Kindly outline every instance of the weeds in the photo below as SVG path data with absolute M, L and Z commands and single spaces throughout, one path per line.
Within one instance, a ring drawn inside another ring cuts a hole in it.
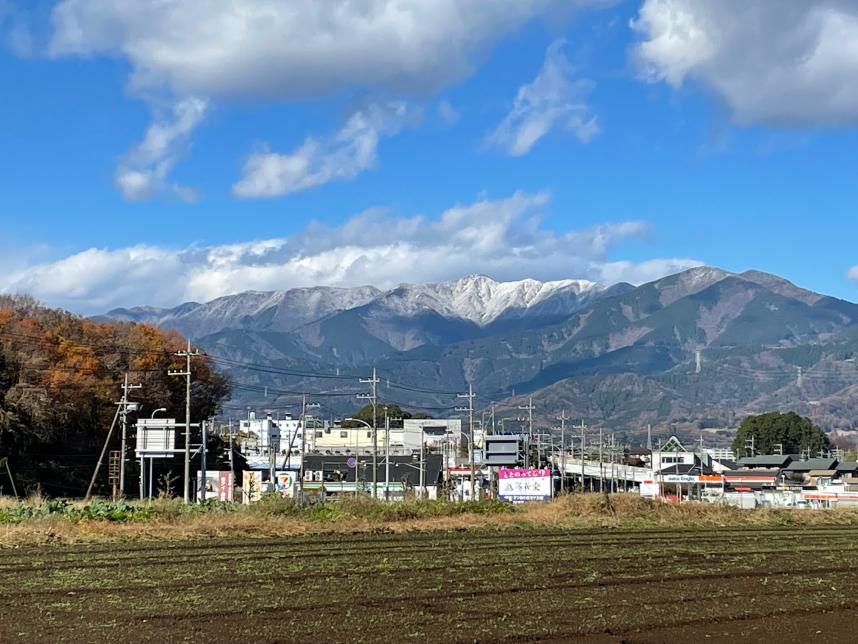
M 774 510 L 744 510 L 722 505 L 692 503 L 676 505 L 642 499 L 634 495 L 615 495 L 607 502 L 602 494 L 564 495 L 553 502 L 518 506 L 488 501 L 454 502 L 415 499 L 386 503 L 365 497 L 344 499 L 340 502 L 303 506 L 295 501 L 274 495 L 264 495 L 259 502 L 248 506 L 215 500 L 186 505 L 177 499 L 161 499 L 150 502 L 96 500 L 86 504 L 60 499 L 31 498 L 17 503 L 0 502 L 0 545 L 38 542 L 47 539 L 65 541 L 131 538 L 176 539 L 249 535 L 266 536 L 327 532 L 421 531 L 483 529 L 523 530 L 544 527 L 567 529 L 625 528 L 630 529 L 665 528 L 676 529 L 718 527 L 795 527 L 819 525 L 858 526 L 858 511 L 848 509 L 824 511 Z

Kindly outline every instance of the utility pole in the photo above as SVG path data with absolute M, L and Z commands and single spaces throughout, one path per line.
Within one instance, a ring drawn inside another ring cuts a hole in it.
M 746 454 L 749 448 L 749 455 L 752 457 L 756 455 L 755 448 L 755 437 L 752 435 L 750 438 L 745 440 Z
M 302 394 L 302 410 L 300 419 L 301 435 L 301 458 L 299 474 L 299 481 L 300 501 L 303 505 L 304 499 L 304 488 L 305 466 L 306 438 L 306 409 L 307 405 L 306 398 L 306 394 Z
M 565 422 L 570 419 L 566 415 L 564 410 L 558 418 L 561 424 L 561 492 L 566 492 L 566 452 L 565 429 Z
M 206 486 L 207 464 L 207 422 L 202 420 L 201 425 L 202 438 L 201 455 L 201 461 L 200 465 L 201 473 L 201 479 L 199 483 L 200 487 L 199 497 L 200 501 L 206 501 Z
M 473 403 L 475 396 L 472 385 L 469 383 L 469 389 L 467 394 L 457 394 L 458 399 L 468 399 L 468 408 L 456 407 L 456 411 L 467 411 L 469 415 L 469 452 L 470 474 L 470 501 L 475 500 L 475 477 L 476 473 L 474 455 Z
M 191 350 L 191 343 L 189 338 L 187 344 L 187 349 L 174 353 L 178 357 L 186 359 L 186 366 L 184 370 L 168 370 L 168 376 L 186 377 L 186 398 L 185 433 L 184 466 L 183 499 L 186 504 L 190 501 L 190 438 L 191 420 L 190 416 L 191 382 L 191 359 L 202 354 L 197 350 Z
M 586 426 L 584 421 L 582 418 L 580 427 L 581 429 L 581 491 L 583 493 L 585 489 L 585 457 L 586 453 L 585 436 L 585 430 Z
M 378 482 L 377 463 L 377 424 L 376 420 L 377 406 L 377 387 L 380 381 L 377 375 L 376 369 L 374 366 L 372 377 L 359 379 L 360 384 L 371 384 L 371 392 L 368 394 L 358 394 L 356 398 L 363 399 L 368 399 L 372 401 L 372 431 L 373 451 L 372 455 L 373 473 L 372 479 L 373 485 L 372 497 L 377 499 L 377 486 Z
M 138 408 L 137 404 L 128 402 L 128 395 L 131 390 L 140 389 L 143 385 L 130 385 L 127 371 L 126 371 L 123 386 L 122 384 L 123 394 L 120 404 L 121 408 L 120 414 L 121 426 L 121 455 L 120 466 L 119 489 L 120 496 L 124 496 L 125 482 L 125 475 L 127 431 L 127 415 L 129 410 L 134 411 Z
M 92 495 L 92 491 L 99 471 L 102 464 L 109 445 L 110 440 L 118 419 L 122 407 L 118 404 L 101 452 L 86 492 L 85 498 L 85 502 L 90 502 Z
M 617 491 L 616 462 L 616 452 L 615 435 L 613 431 L 611 434 L 611 492 L 614 493 Z
M 229 435 L 229 449 L 230 457 L 229 461 L 230 467 L 230 487 L 228 501 L 234 501 L 235 479 L 234 456 L 234 441 L 231 416 L 228 421 Z
M 390 419 L 388 415 L 388 408 L 386 404 L 384 407 L 385 421 L 385 490 L 384 497 L 385 501 L 389 501 L 390 468 Z M 421 441 L 422 439 L 422 430 L 421 432 Z
M 599 432 L 599 449 L 598 454 L 599 458 L 600 480 L 600 493 L 604 491 L 604 478 L 603 455 L 603 429 L 600 425 Z
M 535 408 L 533 404 L 532 397 L 530 397 L 527 405 L 522 406 L 518 406 L 518 410 L 524 410 L 528 411 L 528 448 L 526 454 L 526 460 L 529 464 L 530 456 L 530 451 L 533 440 L 533 411 Z
M 652 439 L 651 424 L 647 424 L 647 444 L 646 446 L 650 453 L 652 452 Z

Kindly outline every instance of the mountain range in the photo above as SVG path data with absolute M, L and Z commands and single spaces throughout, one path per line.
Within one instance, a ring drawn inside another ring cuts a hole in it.
M 560 410 L 619 431 L 640 431 L 649 423 L 670 430 L 709 431 L 732 426 L 743 414 L 772 409 L 796 409 L 827 427 L 852 427 L 858 420 L 853 404 L 858 401 L 858 374 L 853 357 L 858 347 L 858 305 L 802 289 L 777 276 L 756 271 L 735 273 L 703 266 L 639 286 L 620 284 L 607 287 L 583 280 L 498 282 L 482 275 L 434 284 L 403 284 L 393 289 L 318 287 L 275 292 L 248 292 L 168 309 L 141 307 L 110 311 L 103 318 L 149 323 L 183 332 L 224 362 L 237 384 L 236 403 L 275 407 L 290 398 L 284 391 L 327 391 L 329 409 L 346 411 L 354 402 L 347 393 L 357 387 L 356 376 L 370 374 L 374 366 L 383 375 L 381 398 L 442 413 L 458 401 L 451 394 L 473 385 L 483 407 L 493 400 L 507 417 L 532 396 L 539 420 L 547 424 Z

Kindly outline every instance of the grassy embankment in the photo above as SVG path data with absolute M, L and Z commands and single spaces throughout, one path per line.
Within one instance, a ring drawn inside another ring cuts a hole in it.
M 362 499 L 304 507 L 286 499 L 271 497 L 251 506 L 217 502 L 187 506 L 176 500 L 148 503 L 95 501 L 88 504 L 63 500 L 30 499 L 20 503 L 0 499 L 0 546 L 52 542 L 110 541 L 132 539 L 179 539 L 240 536 L 279 536 L 318 533 L 402 532 L 415 531 L 481 529 L 511 530 L 548 527 L 573 529 L 612 528 L 697 528 L 706 527 L 835 525 L 858 526 L 858 510 L 811 511 L 807 510 L 742 510 L 722 505 L 693 503 L 674 505 L 644 500 L 632 495 L 615 495 L 609 500 L 598 494 L 563 496 L 550 503 L 515 506 L 493 502 L 471 502 L 459 503 L 413 500 L 388 504 Z

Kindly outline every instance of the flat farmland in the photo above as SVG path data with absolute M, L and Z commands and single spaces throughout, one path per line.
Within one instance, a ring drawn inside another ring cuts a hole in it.
M 858 530 L 849 527 L 763 528 L 747 527 L 685 530 L 558 530 L 533 528 L 444 532 L 306 535 L 279 539 L 214 539 L 187 541 L 28 546 L 0 550 L 0 642 L 234 641 L 287 642 L 383 641 L 478 642 L 528 641 L 675 642 L 693 641 L 732 642 L 741 637 L 794 641 L 823 637 L 853 642 L 858 610 Z

